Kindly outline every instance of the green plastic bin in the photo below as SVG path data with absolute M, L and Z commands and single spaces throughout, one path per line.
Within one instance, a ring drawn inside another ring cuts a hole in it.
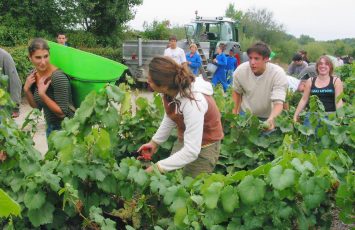
M 122 64 L 112 60 L 90 53 L 48 41 L 48 44 L 50 48 L 50 62 L 59 68 L 71 78 L 71 82 L 74 106 L 79 107 L 81 103 L 90 92 L 94 90 L 98 91 L 108 83 L 113 84 L 119 79 L 128 67 Z

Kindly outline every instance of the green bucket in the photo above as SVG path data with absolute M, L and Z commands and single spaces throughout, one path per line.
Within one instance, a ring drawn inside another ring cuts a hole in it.
M 68 75 L 71 79 L 74 106 L 79 107 L 81 103 L 90 92 L 94 90 L 97 91 L 103 87 L 108 83 L 113 84 L 119 79 L 127 68 L 127 66 L 112 60 L 90 53 L 77 49 L 48 41 L 48 44 L 50 48 L 50 62 Z

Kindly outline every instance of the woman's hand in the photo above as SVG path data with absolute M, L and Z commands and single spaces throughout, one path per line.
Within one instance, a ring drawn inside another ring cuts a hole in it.
M 152 173 L 154 169 L 153 170 L 153 166 L 150 166 L 146 169 L 144 170 L 148 173 Z
M 265 129 L 265 131 L 270 131 L 274 129 L 275 129 L 275 123 L 274 119 L 269 119 L 264 123 L 268 124 L 268 128 Z
M 28 77 L 27 76 L 23 89 L 24 87 L 24 92 L 29 92 L 29 91 L 31 87 L 36 81 L 36 80 L 35 76 L 36 72 L 31 73 Z
M 7 156 L 6 151 L 5 153 L 2 149 L 0 152 L 0 162 L 4 162 L 7 158 Z
M 42 77 L 39 81 L 38 86 L 38 92 L 40 96 L 45 95 L 48 88 L 51 82 L 51 79 L 50 78 L 46 78 Z
M 293 120 L 293 121 L 298 123 L 300 120 L 298 115 L 294 115 Z
M 140 152 L 144 150 L 144 151 L 148 151 L 149 153 L 153 155 L 155 153 L 156 153 L 158 146 L 155 142 L 151 141 L 147 143 L 142 145 L 138 150 L 138 152 Z

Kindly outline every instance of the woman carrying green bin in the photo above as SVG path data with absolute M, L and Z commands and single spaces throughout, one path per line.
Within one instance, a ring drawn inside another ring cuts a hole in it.
M 49 63 L 50 57 L 49 46 L 45 40 L 41 38 L 35 38 L 30 44 L 28 48 L 29 58 L 35 68 L 27 78 L 24 87 L 24 91 L 27 99 L 31 107 L 41 110 L 43 109 L 47 127 L 46 132 L 47 138 L 52 131 L 61 129 L 61 123 L 65 117 L 72 117 L 74 114 L 74 110 L 72 100 L 72 95 L 70 83 L 68 78 L 59 68 Z

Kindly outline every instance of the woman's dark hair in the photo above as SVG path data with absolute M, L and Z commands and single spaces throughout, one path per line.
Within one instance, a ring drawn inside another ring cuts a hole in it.
M 263 42 L 255 42 L 251 47 L 247 49 L 247 53 L 248 55 L 254 52 L 260 55 L 264 58 L 269 58 L 271 53 L 271 51 L 267 44 Z
M 169 90 L 175 90 L 183 97 L 190 98 L 188 99 L 194 100 L 191 89 L 191 84 L 195 81 L 195 77 L 188 68 L 184 65 L 180 65 L 175 62 L 172 58 L 163 56 L 158 56 L 153 58 L 149 64 L 149 68 L 148 72 L 151 79 L 155 85 L 160 86 L 167 86 Z
M 301 54 L 297 53 L 295 54 L 294 55 L 292 59 L 292 61 L 302 61 L 303 59 Z
M 322 59 L 324 59 L 326 64 L 327 65 L 328 65 L 330 69 L 329 72 L 329 76 L 333 76 L 334 67 L 333 63 L 329 57 L 325 55 L 323 55 L 317 60 L 315 68 L 318 75 L 319 73 L 318 68 L 320 64 Z
M 31 57 L 32 55 L 36 50 L 40 50 L 40 49 L 44 50 L 48 50 L 49 51 L 50 49 L 47 42 L 44 39 L 40 38 L 37 38 L 33 39 L 30 43 L 28 47 L 28 52 Z

